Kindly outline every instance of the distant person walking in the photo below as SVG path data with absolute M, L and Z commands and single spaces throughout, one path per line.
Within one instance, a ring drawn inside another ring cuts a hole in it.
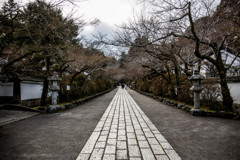
M 124 83 L 124 89 L 128 88 L 127 87 L 126 83 L 125 85 Z

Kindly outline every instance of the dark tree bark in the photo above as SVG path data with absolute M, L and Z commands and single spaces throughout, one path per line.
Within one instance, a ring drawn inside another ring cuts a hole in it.
M 41 102 L 40 105 L 42 106 L 47 105 L 47 98 L 49 86 L 49 83 L 48 78 L 50 74 L 50 66 L 49 68 L 50 64 L 50 57 L 48 56 L 46 56 L 45 61 L 46 73 L 46 77 L 44 79 L 43 89 L 41 98 Z
M 176 97 L 178 100 L 178 95 L 181 94 L 181 91 L 179 87 L 180 87 L 179 73 L 179 69 L 177 65 L 173 64 L 175 65 L 174 68 L 175 76 L 177 91 Z
M 227 83 L 226 72 L 224 69 L 221 69 L 221 71 L 219 71 L 220 80 L 221 90 L 222 95 L 223 99 L 223 104 L 224 110 L 229 111 L 233 111 L 233 106 L 232 108 L 233 100 L 230 93 Z
M 48 82 L 47 78 L 45 78 L 44 81 L 42 94 L 41 99 L 41 106 L 47 105 L 47 98 L 48 90 L 48 86 L 49 80 Z

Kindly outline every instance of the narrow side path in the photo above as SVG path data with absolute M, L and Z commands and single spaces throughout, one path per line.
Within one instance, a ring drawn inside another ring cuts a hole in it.
M 179 160 L 181 159 L 172 147 L 153 124 L 128 93 L 125 89 L 119 89 L 92 134 L 77 158 L 77 160 L 99 159 L 100 160 L 112 159 L 113 160 L 117 159 L 122 160 L 127 159 L 138 160 L 136 159 L 153 160 L 155 159 L 160 160 L 165 160 L 170 159 L 175 160 Z
M 39 114 L 38 112 L 25 111 L 11 110 L 4 110 L 0 109 L 0 127 L 5 125 L 11 123 L 21 120 L 35 116 Z

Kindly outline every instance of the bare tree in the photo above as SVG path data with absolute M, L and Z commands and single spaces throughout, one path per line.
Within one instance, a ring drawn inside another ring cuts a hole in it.
M 141 16 L 136 20 L 130 22 L 120 27 L 120 31 L 117 32 L 115 37 L 116 41 L 114 42 L 124 45 L 134 45 L 134 38 L 144 36 L 148 37 L 149 42 L 142 46 L 155 45 L 161 45 L 165 41 L 170 44 L 172 37 L 176 37 L 178 41 L 188 41 L 185 45 L 189 45 L 191 47 L 186 46 L 185 50 L 192 50 L 192 54 L 198 59 L 199 63 L 198 69 L 200 69 L 200 62 L 206 60 L 212 64 L 217 68 L 219 74 L 222 94 L 223 96 L 223 109 L 231 111 L 233 102 L 229 89 L 227 85 L 226 76 L 227 71 L 233 64 L 236 59 L 239 55 L 240 28 L 237 22 L 239 22 L 239 11 L 239 4 L 237 0 L 224 1 L 206 0 L 194 0 L 190 1 L 186 0 L 181 0 L 177 1 L 173 0 L 144 0 L 144 2 L 149 2 L 152 6 L 152 11 L 150 16 Z M 225 65 L 223 54 L 226 51 L 235 56 L 229 65 Z M 178 56 L 181 61 L 187 65 L 186 57 L 182 58 Z M 234 19 L 225 15 L 230 15 L 234 13 Z

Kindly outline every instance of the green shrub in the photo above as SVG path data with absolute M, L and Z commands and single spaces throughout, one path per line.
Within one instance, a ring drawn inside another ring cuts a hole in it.
M 147 80 L 143 81 L 144 80 L 139 80 L 141 81 L 138 81 L 136 85 L 137 89 L 142 91 L 145 92 L 149 92 L 149 89 L 151 85 L 150 81 L 151 82 L 152 81 Z
M 222 100 L 221 88 L 217 82 L 211 79 L 208 81 L 209 80 L 204 80 L 203 85 L 203 91 L 201 93 L 201 104 L 211 110 L 217 110 L 215 111 L 224 110 L 222 107 L 223 107 L 221 100 Z
M 192 86 L 190 81 L 187 76 L 181 76 L 180 79 L 180 85 L 178 89 L 179 94 L 178 92 L 177 96 L 178 94 L 178 101 L 185 102 L 185 103 L 193 105 L 193 94 L 191 90 L 190 91 L 191 86 Z
M 102 78 L 94 79 L 93 80 L 89 79 L 84 75 L 82 74 L 78 74 L 80 75 L 76 76 L 70 87 L 70 91 L 67 91 L 66 88 L 70 83 L 72 76 L 73 75 L 68 75 L 63 77 L 61 82 L 60 83 L 61 91 L 60 89 L 59 96 L 59 103 L 68 102 L 75 100 L 89 96 L 105 91 L 111 88 L 112 86 L 112 84 L 110 80 L 106 80 Z
M 152 80 L 152 83 L 149 89 L 149 91 L 155 95 L 160 96 L 164 95 L 163 94 L 163 86 L 162 85 L 161 78 L 159 77 L 155 78 Z

